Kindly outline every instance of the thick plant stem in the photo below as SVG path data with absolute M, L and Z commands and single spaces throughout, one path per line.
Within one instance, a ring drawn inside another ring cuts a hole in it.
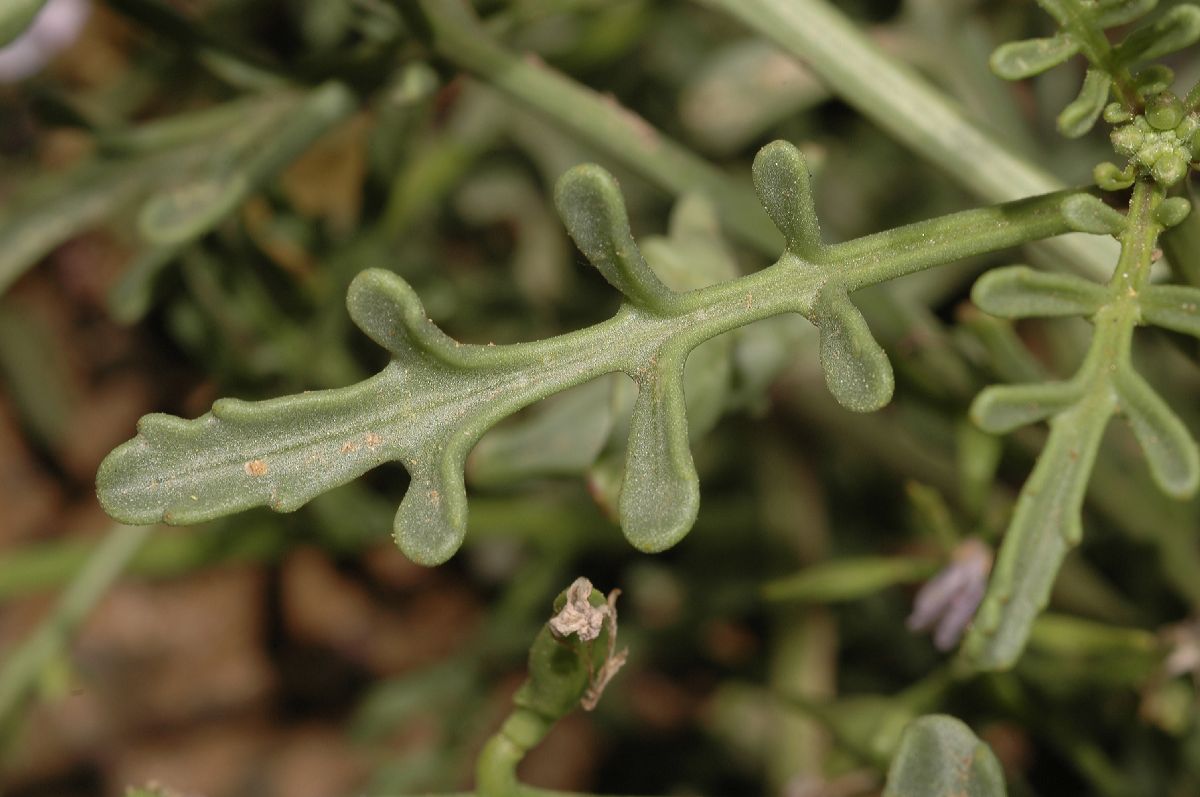
M 837 94 L 902 143 L 950 174 L 955 180 L 981 198 L 996 202 L 1063 189 L 1062 181 L 1019 156 L 969 120 L 958 107 L 909 68 L 883 53 L 848 19 L 825 0 L 697 0 L 702 4 L 725 12 L 810 65 Z M 1112 242 L 1098 237 L 1073 237 L 1037 245 L 1045 252 L 1083 274 L 1107 277 L 1106 265 L 1117 257 Z
M 55 656 L 60 655 L 78 627 L 93 607 L 122 572 L 153 531 L 154 527 L 116 526 L 107 536 L 72 582 L 51 614 L 19 649 L 6 656 L 4 665 L 0 672 L 0 729 L 9 730 L 15 715 L 35 685 L 38 677 Z

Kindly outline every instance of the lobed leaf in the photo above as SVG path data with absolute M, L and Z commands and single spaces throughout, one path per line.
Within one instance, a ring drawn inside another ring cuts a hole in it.
M 874 338 L 862 314 L 851 302 L 843 288 L 832 279 L 821 291 L 814 306 L 812 319 L 819 329 L 821 360 L 827 386 L 836 399 L 843 407 L 856 412 L 869 412 L 879 409 L 890 401 L 894 387 L 894 378 L 890 362 L 886 354 Z
M 992 71 L 999 77 L 1009 80 L 1018 80 L 1032 77 L 1064 62 L 1079 51 L 1080 47 L 1075 38 L 1066 33 L 1059 33 L 1052 37 L 1031 39 L 1006 43 L 995 50 L 989 60 Z
M 619 501 L 621 524 L 626 537 L 639 551 L 656 552 L 670 548 L 689 531 L 695 520 L 699 506 L 699 481 L 691 456 L 683 388 L 683 367 L 676 356 L 662 355 L 655 369 L 644 374 L 639 381 L 639 390 L 631 421 L 624 476 Z
M 634 305 L 653 312 L 661 312 L 671 304 L 674 295 L 651 270 L 633 239 L 623 199 L 615 179 L 607 171 L 593 164 L 583 164 L 573 168 L 559 180 L 555 193 L 555 203 L 569 233 L 578 247 L 605 278 Z
M 995 755 L 962 721 L 947 715 L 927 715 L 912 721 L 905 729 L 898 749 L 889 769 L 883 797 L 1004 797 L 1006 793 L 1003 771 Z
M 802 258 L 812 258 L 823 246 L 813 198 L 810 177 L 803 154 L 792 144 L 782 141 L 775 141 L 760 150 L 754 159 L 753 170 L 754 184 L 761 203 L 775 225 L 784 235 L 790 250 Z
M 1109 294 L 1104 287 L 1078 276 L 1038 271 L 1022 265 L 990 270 L 977 280 L 971 291 L 971 299 L 981 309 L 990 314 L 1011 319 L 1043 317 L 1091 316 L 1105 304 Z
M 1076 99 L 1064 108 L 1057 118 L 1057 129 L 1067 138 L 1077 138 L 1083 136 L 1092 129 L 1108 101 L 1112 84 L 1111 75 L 1097 69 L 1089 69 L 1086 73 L 1081 89 Z
M 1139 291 L 1138 302 L 1143 322 L 1186 334 L 1200 338 L 1200 288 L 1180 285 L 1150 285 Z
M 1113 378 L 1121 410 L 1127 418 L 1146 456 L 1154 480 L 1165 493 L 1180 499 L 1191 497 L 1200 485 L 1200 451 L 1187 428 L 1151 386 L 1129 366 L 1125 365 L 1117 370 Z
M 1155 21 L 1132 32 L 1114 49 L 1114 57 L 1119 63 L 1128 65 L 1135 62 L 1148 61 L 1172 53 L 1190 46 L 1200 39 L 1200 7 L 1185 3 L 1172 8 Z
M 986 594 L 961 649 L 967 661 L 979 669 L 994 670 L 1011 668 L 1024 648 L 1034 622 L 1047 603 L 1059 569 L 1068 550 L 1082 537 L 1081 511 L 1083 499 L 1102 436 L 1113 409 L 1112 398 L 1104 391 L 1091 393 L 1052 419 L 1050 436 L 1018 498 L 1014 514 L 999 551 Z
M 264 504 L 278 511 L 293 510 L 320 493 L 350 481 L 370 469 L 397 456 L 395 435 L 365 430 L 358 418 L 375 404 L 374 396 L 403 382 L 404 377 L 396 367 L 354 386 L 256 402 L 222 399 L 213 405 L 212 411 L 192 421 L 161 414 L 146 415 L 139 423 L 137 436 L 115 449 L 101 464 L 97 477 L 100 502 L 108 514 L 130 524 L 164 523 L 189 525 Z
M 1072 381 L 1014 385 L 994 385 L 984 389 L 973 402 L 970 409 L 970 417 L 981 429 L 994 434 L 1003 434 L 1064 412 L 1078 402 L 1084 393 L 1084 387 Z

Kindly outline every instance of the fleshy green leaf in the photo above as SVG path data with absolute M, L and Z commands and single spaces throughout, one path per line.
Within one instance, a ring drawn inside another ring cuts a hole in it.
M 821 249 L 822 242 L 812 194 L 810 178 L 804 156 L 795 146 L 783 141 L 775 141 L 760 150 L 755 159 L 753 169 L 755 187 L 761 202 L 775 225 L 785 236 L 790 250 L 801 257 L 810 258 Z
M 1150 385 L 1128 365 L 1119 369 L 1114 376 L 1114 386 L 1117 390 L 1121 410 L 1127 418 L 1147 458 L 1150 469 L 1155 481 L 1164 492 L 1177 498 L 1187 498 L 1194 494 L 1200 482 L 1200 453 L 1187 428 Z
M 619 502 L 622 529 L 631 543 L 641 551 L 658 552 L 672 546 L 689 531 L 695 520 L 699 506 L 699 482 L 691 456 L 682 378 L 682 364 L 668 356 L 662 356 L 655 371 L 646 374 L 639 383 L 639 392 L 632 416 L 624 476 Z
M 929 715 L 918 718 L 908 725 L 901 738 L 900 745 L 889 769 L 883 797 L 1005 797 L 1006 793 L 1003 771 L 991 749 L 976 737 L 969 727 L 956 718 L 945 715 Z
M 1108 101 L 1112 80 L 1108 74 L 1096 69 L 1088 69 L 1079 94 L 1060 114 L 1057 119 L 1058 130 L 1067 138 L 1079 138 L 1092 129 Z
M 33 22 L 47 0 L 6 0 L 4 7 L 0 9 L 0 47 L 6 46 L 23 33 Z
M 1083 388 L 1072 381 L 1015 385 L 995 385 L 984 389 L 974 400 L 970 409 L 970 417 L 981 429 L 994 434 L 1003 434 L 1061 413 L 1076 403 L 1083 394 Z
M 1103 235 L 1118 235 L 1126 226 L 1126 217 L 1121 212 L 1108 205 L 1099 198 L 1088 194 L 1078 194 L 1070 197 L 1062 203 L 1062 212 L 1075 231 Z
M 1164 200 L 1155 211 L 1154 219 L 1166 229 L 1174 227 L 1182 223 L 1192 211 L 1192 204 L 1189 199 L 1182 197 L 1172 197 Z
M 826 284 L 814 306 L 812 319 L 820 331 L 821 363 L 829 390 L 843 407 L 856 412 L 871 412 L 887 404 L 894 390 L 894 379 L 891 365 L 886 354 L 876 341 L 860 311 L 853 305 L 843 289 L 835 284 Z
M 1138 300 L 1142 318 L 1144 322 L 1185 334 L 1200 337 L 1200 288 L 1178 285 L 1155 285 L 1143 288 L 1139 295 Z
M 1072 275 L 1037 271 L 1026 266 L 1019 265 L 989 271 L 977 280 L 971 291 L 972 301 L 983 310 L 993 315 L 1011 319 L 1038 317 L 1091 316 L 1107 301 L 1108 295 L 1104 287 L 1080 277 Z
M 402 552 L 415 563 L 429 565 L 441 564 L 450 558 L 462 544 L 467 528 L 467 501 L 463 473 L 466 458 L 477 437 L 469 433 L 451 436 L 440 451 L 437 444 L 426 446 L 420 458 L 408 457 L 406 463 L 411 481 L 394 519 L 393 535 Z
M 555 191 L 555 202 L 571 237 L 579 248 L 608 281 L 638 307 L 658 312 L 670 305 L 673 295 L 646 263 L 631 234 L 623 199 L 615 179 L 605 170 L 592 164 L 583 164 L 570 170 L 560 179 Z
M 1109 28 L 1127 24 L 1140 18 L 1155 8 L 1158 4 L 1158 0 L 1099 0 L 1093 13 L 1093 18 L 1098 26 L 1102 28 Z
M 1010 42 L 1002 45 L 993 52 L 989 61 L 992 70 L 997 76 L 1009 80 L 1019 80 L 1037 75 L 1065 61 L 1079 51 L 1079 45 L 1073 37 L 1063 32 L 1052 37 Z
M 1189 4 L 1181 4 L 1170 9 L 1154 22 L 1134 31 L 1114 49 L 1114 55 L 1118 62 L 1125 64 L 1151 60 L 1172 53 L 1190 46 L 1200 39 L 1200 7 Z

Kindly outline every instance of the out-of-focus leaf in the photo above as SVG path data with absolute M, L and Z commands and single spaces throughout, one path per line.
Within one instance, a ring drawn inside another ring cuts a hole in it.
M 819 102 L 828 96 L 828 89 L 800 63 L 765 41 L 754 39 L 733 43 L 716 52 L 689 80 L 680 96 L 680 115 L 683 123 L 703 147 L 717 153 L 732 152 L 744 146 L 775 124 Z
M 961 720 L 945 715 L 928 715 L 913 721 L 905 730 L 898 750 L 889 769 L 884 797 L 1004 797 L 1007 793 L 1001 766 L 992 751 Z
M 788 601 L 818 603 L 828 603 L 856 600 L 896 585 L 918 582 L 928 577 L 938 569 L 938 563 L 933 559 L 909 557 L 864 557 L 855 559 L 843 558 L 810 566 L 796 574 L 769 582 L 762 587 L 763 597 L 771 601 Z
M 546 400 L 533 409 L 528 417 L 488 433 L 473 450 L 468 461 L 467 474 L 472 486 L 493 487 L 516 483 L 530 478 L 581 474 L 596 461 L 613 428 L 611 397 L 613 377 L 597 379 Z

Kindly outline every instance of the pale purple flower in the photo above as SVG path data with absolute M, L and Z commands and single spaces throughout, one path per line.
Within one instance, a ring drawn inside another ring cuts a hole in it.
M 933 642 L 939 650 L 948 651 L 956 645 L 973 618 L 983 597 L 993 558 L 992 550 L 980 540 L 970 539 L 960 544 L 952 554 L 951 562 L 921 588 L 916 597 L 913 610 L 906 622 L 911 631 L 925 631 L 934 629 Z
M 59 53 L 77 40 L 91 11 L 91 0 L 49 0 L 26 31 L 10 44 L 0 49 L 0 83 L 13 83 L 18 82 L 38 72 Z

